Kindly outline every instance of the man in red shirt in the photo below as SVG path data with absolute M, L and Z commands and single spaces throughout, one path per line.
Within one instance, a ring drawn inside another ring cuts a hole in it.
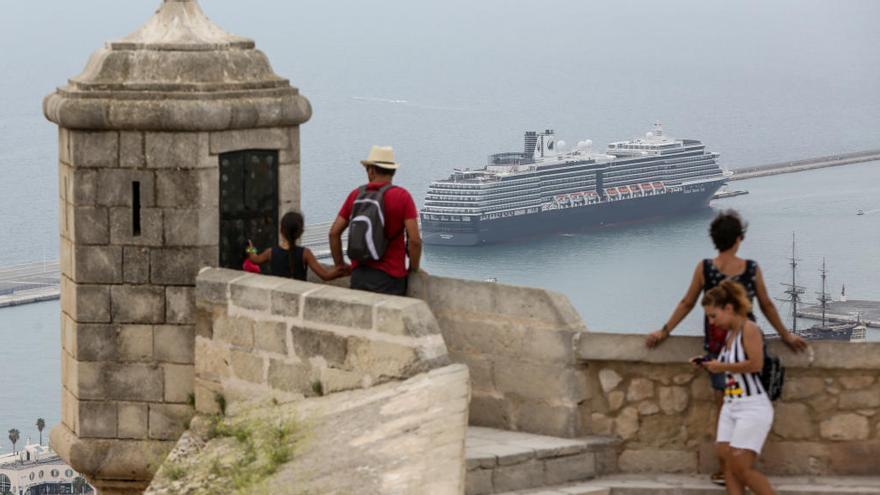
M 351 288 L 395 295 L 406 295 L 408 272 L 418 272 L 421 257 L 422 243 L 419 230 L 417 209 L 410 193 L 400 186 L 393 186 L 384 192 L 384 231 L 388 244 L 384 255 L 377 261 L 369 260 L 365 262 L 352 261 Z M 367 159 L 361 162 L 365 168 L 369 182 L 366 186 L 368 190 L 378 190 L 392 182 L 394 175 L 400 164 L 395 161 L 393 148 L 373 146 Z M 343 256 L 341 235 L 349 225 L 354 202 L 360 191 L 356 189 L 349 194 L 331 228 L 329 235 L 331 253 L 336 267 L 346 267 Z M 406 264 L 407 254 L 410 260 L 408 270 Z

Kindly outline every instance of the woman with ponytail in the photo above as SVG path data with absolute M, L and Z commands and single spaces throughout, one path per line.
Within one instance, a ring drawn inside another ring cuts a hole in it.
M 740 284 L 726 279 L 704 295 L 702 302 L 706 315 L 711 323 L 727 330 L 725 341 L 717 359 L 706 360 L 702 357 L 693 358 L 692 362 L 707 369 L 710 373 L 721 373 L 725 378 L 724 400 L 717 426 L 716 445 L 718 455 L 723 461 L 727 493 L 738 495 L 744 493 L 747 486 L 755 495 L 774 494 L 767 478 L 754 467 L 773 422 L 774 414 L 772 404 L 762 384 L 760 375 L 764 361 L 764 345 L 762 332 L 750 318 L 751 303 L 745 290 Z
M 347 275 L 346 270 L 342 267 L 335 267 L 329 270 L 319 263 L 310 249 L 296 245 L 304 230 L 304 217 L 300 212 L 290 211 L 283 216 L 280 225 L 280 240 L 279 245 L 265 250 L 258 254 L 256 249 L 250 240 L 246 250 L 249 260 L 258 265 L 270 263 L 271 275 L 295 279 L 303 281 L 307 280 L 307 268 L 312 270 L 320 279 L 327 281 Z

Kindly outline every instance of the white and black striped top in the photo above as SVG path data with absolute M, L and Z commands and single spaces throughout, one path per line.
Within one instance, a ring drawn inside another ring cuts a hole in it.
M 725 392 L 725 399 L 739 399 L 747 397 L 766 396 L 766 393 L 761 382 L 760 373 L 733 373 L 725 372 L 726 385 Z M 719 356 L 719 361 L 723 363 L 736 363 L 748 360 L 743 341 L 743 331 L 740 331 L 722 350 Z

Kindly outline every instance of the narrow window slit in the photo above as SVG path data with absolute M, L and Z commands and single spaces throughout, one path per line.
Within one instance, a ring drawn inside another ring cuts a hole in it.
M 134 237 L 141 236 L 141 211 L 140 188 L 140 182 L 135 180 L 132 184 L 132 232 Z

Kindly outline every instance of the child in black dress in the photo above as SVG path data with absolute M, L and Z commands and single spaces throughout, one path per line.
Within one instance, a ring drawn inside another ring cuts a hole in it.
M 282 277 L 292 278 L 303 281 L 307 280 L 307 268 L 312 270 L 317 276 L 326 281 L 331 280 L 347 275 L 345 267 L 336 267 L 329 269 L 319 263 L 310 249 L 296 245 L 304 230 L 304 216 L 298 212 L 292 211 L 285 214 L 282 218 L 280 228 L 280 240 L 279 245 L 265 250 L 258 254 L 251 241 L 248 241 L 247 255 L 250 262 L 260 265 L 270 262 L 271 275 Z

